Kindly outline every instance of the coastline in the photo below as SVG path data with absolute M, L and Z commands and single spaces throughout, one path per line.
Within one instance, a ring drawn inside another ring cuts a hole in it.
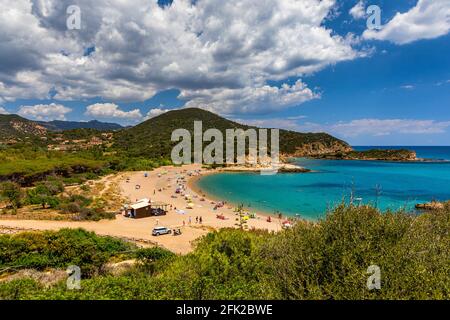
M 203 178 L 207 176 L 219 174 L 231 174 L 248 173 L 252 173 L 256 174 L 256 171 L 252 171 L 248 170 L 244 171 L 234 171 L 220 170 L 218 171 L 210 171 L 194 177 L 191 177 L 187 182 L 187 187 L 194 193 L 200 196 L 202 196 L 208 201 L 227 201 L 227 203 L 233 206 L 237 206 L 240 204 L 226 199 L 221 199 L 218 197 L 203 189 L 198 186 L 198 182 Z M 277 214 L 273 212 L 259 208 L 255 209 L 256 208 L 248 208 L 244 205 L 244 210 L 251 211 L 255 212 L 258 215 L 274 218 L 278 218 Z M 282 216 L 287 217 L 293 218 L 284 214 Z
M 194 164 L 180 167 L 172 166 L 161 167 L 147 172 L 121 172 L 118 181 L 118 189 L 122 198 L 127 200 L 123 202 L 119 200 L 121 205 L 130 204 L 145 198 L 157 203 L 164 203 L 168 205 L 167 215 L 150 217 L 138 219 L 127 218 L 119 211 L 114 220 L 89 221 L 78 222 L 70 221 L 40 220 L 0 220 L 0 228 L 16 228 L 20 230 L 31 230 L 37 231 L 50 230 L 59 230 L 65 228 L 81 228 L 102 235 L 128 239 L 139 244 L 145 241 L 163 247 L 177 254 L 186 254 L 192 251 L 195 246 L 196 240 L 206 235 L 210 232 L 226 228 L 238 228 L 237 221 L 238 217 L 233 204 L 227 202 L 223 207 L 215 208 L 218 201 L 202 190 L 195 188 L 195 178 L 199 179 L 205 175 L 217 173 Z M 246 224 L 249 230 L 265 230 L 271 232 L 277 232 L 282 230 L 282 220 L 275 218 L 271 215 L 271 221 L 266 221 L 269 215 L 257 210 L 250 210 L 256 213 L 255 217 L 248 220 Z M 151 231 L 155 226 L 163 226 L 172 229 L 180 229 L 183 233 L 177 237 L 169 235 L 158 237 L 152 236 Z M 176 189 L 179 184 L 185 185 L 186 195 L 175 194 Z M 177 183 L 179 176 L 183 176 L 182 182 Z M 195 173 L 189 177 L 190 172 Z M 201 194 L 206 196 L 203 200 Z M 192 195 L 188 199 L 187 194 Z

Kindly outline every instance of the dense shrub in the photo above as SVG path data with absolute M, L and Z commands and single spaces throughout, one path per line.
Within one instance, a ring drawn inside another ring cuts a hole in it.
M 80 267 L 84 277 L 94 275 L 99 273 L 104 263 L 114 254 L 121 251 L 130 250 L 133 246 L 120 240 L 109 237 L 100 237 L 91 232 L 88 232 L 81 229 L 64 229 L 57 232 L 35 232 L 23 233 L 15 235 L 6 235 L 0 236 L 0 270 L 7 267 L 24 268 L 33 268 L 41 270 L 49 267 L 66 268 L 70 265 L 76 265 Z
M 148 273 L 153 274 L 167 267 L 169 262 L 177 256 L 170 251 L 157 247 L 153 248 L 148 248 L 140 249 L 134 252 L 133 256 L 136 258 L 139 263 L 139 265 L 144 271 Z
M 6 200 L 8 203 L 14 210 L 20 207 L 21 208 L 23 195 L 19 185 L 15 183 L 7 181 L 0 184 L 0 200 Z
M 51 180 L 43 183 L 38 184 L 36 187 L 31 189 L 27 191 L 27 195 L 26 202 L 28 204 L 39 204 L 45 209 L 47 205 L 52 208 L 54 208 L 58 206 L 60 202 L 56 195 L 61 192 L 64 191 L 64 187 L 61 181 L 57 180 Z
M 1 299 L 10 300 L 26 299 L 26 296 L 31 293 L 33 297 L 37 297 L 39 292 L 44 289 L 37 282 L 31 279 L 18 279 L 10 282 L 6 282 L 0 283 L 0 295 Z
M 273 285 L 278 288 L 279 298 L 286 299 L 434 299 L 450 298 L 450 234 L 450 210 L 432 212 L 417 216 L 404 213 L 390 213 L 380 214 L 376 209 L 369 207 L 353 207 L 339 206 L 323 220 L 315 224 L 298 224 L 294 229 L 280 234 L 268 244 L 264 251 L 265 261 L 269 262 L 268 273 L 272 275 Z M 369 291 L 366 285 L 368 277 L 367 270 L 370 265 L 377 265 L 381 268 L 382 289 Z
M 191 254 L 181 257 L 175 261 L 164 271 L 157 278 L 164 284 L 159 295 L 162 299 L 235 299 L 270 298 L 274 296 L 271 289 L 267 284 L 264 263 L 260 253 L 261 247 L 271 236 L 266 233 L 252 232 L 230 229 L 208 234 L 199 242 L 196 250 Z
M 57 208 L 64 214 L 72 214 L 74 220 L 85 220 L 98 221 L 104 219 L 115 219 L 115 213 L 107 212 L 104 211 L 104 203 L 103 203 L 97 199 L 95 201 L 91 198 L 86 197 L 81 195 L 71 195 L 67 197 L 61 197 L 60 202 Z
M 165 165 L 171 165 L 169 157 L 163 158 L 158 155 L 152 157 L 136 156 L 130 156 L 130 153 L 125 149 L 112 152 L 104 152 L 96 148 L 85 150 L 79 150 L 75 152 L 53 151 L 48 151 L 46 147 L 35 147 L 24 144 L 17 144 L 10 146 L 1 146 L 0 151 L 0 177 L 3 180 L 13 180 L 23 186 L 30 187 L 36 183 L 57 177 L 66 185 L 77 185 L 99 177 L 119 171 L 133 171 L 150 170 Z
M 292 229 L 275 234 L 257 231 L 253 232 L 231 229 L 210 233 L 198 242 L 196 249 L 188 255 L 176 256 L 158 248 L 138 250 L 131 255 L 141 261 L 135 269 L 120 277 L 103 276 L 82 280 L 82 291 L 67 291 L 63 283 L 47 290 L 34 283 L 22 282 L 0 284 L 0 298 L 52 299 L 450 299 L 450 204 L 445 209 L 420 215 L 411 215 L 403 212 L 382 214 L 372 207 L 339 206 L 324 219 L 316 223 L 300 222 Z M 48 247 L 46 241 L 35 241 L 31 249 L 29 243 L 19 242 L 7 247 L 10 261 L 27 261 L 30 266 L 42 265 L 50 256 L 38 248 Z M 66 245 L 68 252 L 88 251 L 81 261 L 90 266 L 100 266 L 106 259 L 98 259 L 90 249 L 93 245 L 89 242 Z M 370 291 L 367 287 L 367 268 L 375 264 L 381 268 L 381 290 Z M 55 249 L 53 259 L 76 260 L 73 256 Z M 121 249 L 111 244 L 112 249 L 101 246 L 104 252 L 116 252 Z
M 116 214 L 112 212 L 108 212 L 101 210 L 89 208 L 83 208 L 79 211 L 78 215 L 73 218 L 75 220 L 79 220 L 83 221 L 84 220 L 95 221 L 99 221 L 105 219 L 111 220 L 116 218 Z

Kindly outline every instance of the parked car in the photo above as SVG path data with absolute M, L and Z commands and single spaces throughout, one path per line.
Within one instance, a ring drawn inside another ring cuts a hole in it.
M 172 232 L 172 230 L 168 228 L 164 227 L 155 227 L 152 232 L 152 235 L 155 236 L 163 235 L 167 234 L 171 234 Z
M 167 214 L 168 213 L 164 210 L 160 208 L 156 208 L 151 210 L 153 211 L 151 212 L 153 216 L 162 216 Z

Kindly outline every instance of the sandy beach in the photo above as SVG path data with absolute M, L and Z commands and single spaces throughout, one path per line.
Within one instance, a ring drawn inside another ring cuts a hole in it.
M 162 167 L 148 172 L 146 177 L 144 172 L 119 173 L 118 185 L 122 198 L 128 199 L 129 204 L 133 203 L 140 199 L 147 198 L 154 202 L 160 202 L 169 204 L 169 211 L 166 216 L 152 217 L 137 219 L 126 218 L 122 214 L 118 214 L 115 220 L 105 220 L 97 222 L 88 221 L 84 222 L 32 220 L 0 220 L 0 227 L 9 227 L 38 230 L 57 230 L 63 228 L 83 228 L 101 235 L 106 235 L 124 238 L 137 241 L 142 240 L 154 243 L 179 254 L 186 254 L 192 250 L 195 240 L 205 235 L 210 231 L 222 228 L 235 228 L 237 216 L 232 205 L 226 204 L 222 207 L 215 209 L 218 199 L 211 199 L 202 194 L 198 194 L 199 190 L 194 187 L 196 179 L 203 175 L 213 173 L 196 164 L 179 167 L 171 166 Z M 256 218 L 247 220 L 248 229 L 262 229 L 272 231 L 278 231 L 282 229 L 281 220 L 273 217 L 271 222 L 267 222 L 267 215 L 256 211 Z M 183 233 L 178 236 L 168 235 L 153 237 L 150 232 L 156 226 L 162 226 L 170 228 L 180 228 Z M 183 186 L 184 196 L 174 193 L 179 186 Z M 192 209 L 187 209 L 188 203 L 193 203 Z M 221 215 L 224 219 L 218 219 L 216 215 Z M 189 195 L 191 200 L 186 200 L 186 195 Z M 202 223 L 195 221 L 201 217 Z

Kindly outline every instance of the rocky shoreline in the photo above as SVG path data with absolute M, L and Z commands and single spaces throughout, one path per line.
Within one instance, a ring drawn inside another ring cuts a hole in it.
M 415 208 L 419 210 L 430 211 L 437 210 L 441 210 L 445 208 L 445 203 L 436 201 L 430 201 L 432 202 L 424 203 L 420 203 L 415 205 Z
M 377 161 L 384 161 L 407 162 L 424 162 L 426 159 L 418 159 L 415 151 L 404 149 L 370 149 L 372 150 L 360 151 L 341 152 L 335 153 L 326 154 L 310 157 L 315 159 L 338 160 L 354 160 Z
M 313 170 L 293 164 L 291 159 L 302 157 L 311 159 L 334 160 L 347 160 L 370 161 L 408 162 L 448 162 L 448 160 L 442 160 L 418 158 L 415 151 L 404 149 L 372 149 L 363 151 L 348 150 L 324 153 L 302 154 L 281 154 L 279 163 L 275 165 L 278 173 L 305 173 L 312 172 Z M 250 162 L 246 162 L 246 164 L 225 166 L 215 169 L 225 172 L 257 172 L 274 170 L 274 166 L 267 166 L 270 161 L 262 161 L 255 165 Z
M 279 173 L 307 173 L 313 171 L 303 167 L 288 163 L 283 163 L 277 166 L 271 167 L 259 165 L 255 166 L 233 166 L 221 168 L 220 171 L 227 172 L 259 172 L 270 171 L 275 169 Z

